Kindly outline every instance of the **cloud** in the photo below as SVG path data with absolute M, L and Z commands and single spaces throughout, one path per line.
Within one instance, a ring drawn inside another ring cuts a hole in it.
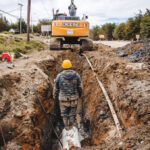
M 77 15 L 81 17 L 82 17 L 83 14 L 87 14 L 89 16 L 89 20 L 92 26 L 98 24 L 96 25 L 101 25 L 107 22 L 112 22 L 119 23 L 127 21 L 127 18 L 135 16 L 135 14 L 137 14 L 139 10 L 145 11 L 146 7 L 150 9 L 150 0 L 83 0 L 85 1 L 78 0 L 74 0 L 77 7 Z M 58 9 L 62 12 L 67 12 L 68 14 L 68 7 L 70 4 L 70 0 L 31 0 L 32 2 L 31 9 L 32 7 L 31 13 L 32 19 L 34 23 L 37 23 L 39 19 L 43 19 L 43 18 L 47 19 L 51 19 L 52 17 L 52 9 L 54 8 L 55 10 Z M 0 9 L 7 11 L 14 10 L 12 9 L 19 8 L 18 3 L 22 3 L 24 5 L 22 15 L 23 13 L 23 17 L 26 21 L 27 11 L 27 0 L 1 0 L 0 5 Z M 19 16 L 19 9 L 13 12 L 11 13 L 18 16 Z M 7 15 L 7 18 L 13 21 L 17 20 Z

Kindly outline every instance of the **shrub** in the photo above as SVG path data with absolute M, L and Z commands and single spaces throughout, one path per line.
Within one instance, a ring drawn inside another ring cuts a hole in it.
M 25 47 L 24 45 L 25 49 L 29 50 L 33 48 L 29 45 L 25 45 Z
M 35 41 L 30 41 L 29 43 L 28 41 L 28 46 L 29 44 L 32 48 L 33 49 L 41 50 L 44 46 L 44 43 Z
M 24 54 L 27 52 L 19 48 L 15 48 L 11 51 L 14 52 L 14 58 L 18 58 L 21 57 L 21 53 Z
M 0 43 L 2 43 L 7 39 L 5 37 L 1 36 L 0 37 Z
M 14 54 L 14 58 L 16 58 L 16 59 L 21 57 L 21 54 L 19 52 L 15 52 Z
M 18 38 L 15 37 L 15 41 L 17 42 L 21 42 L 22 39 Z
M 15 53 L 16 52 L 18 52 L 24 54 L 27 52 L 19 48 L 15 48 L 11 51 Z

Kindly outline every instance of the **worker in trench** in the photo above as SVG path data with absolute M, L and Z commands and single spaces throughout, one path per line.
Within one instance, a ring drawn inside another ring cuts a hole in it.
M 64 70 L 60 73 L 56 77 L 54 86 L 53 95 L 56 101 L 58 98 L 59 102 L 60 110 L 64 125 L 66 130 L 68 130 L 72 128 L 74 126 L 78 126 L 76 127 L 80 128 L 81 117 L 82 111 L 82 98 L 81 100 L 82 92 L 82 82 L 80 77 L 78 73 L 73 70 L 72 69 L 72 65 L 70 61 L 68 60 L 64 60 L 62 66 Z

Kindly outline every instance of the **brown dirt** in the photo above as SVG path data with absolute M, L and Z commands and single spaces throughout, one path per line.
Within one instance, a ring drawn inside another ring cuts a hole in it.
M 46 124 L 46 119 L 37 99 L 36 94 L 33 89 L 33 85 L 38 91 L 38 95 L 43 103 L 47 113 L 52 112 L 54 101 L 52 97 L 52 91 L 53 81 L 58 73 L 62 70 L 61 65 L 62 61 L 67 58 L 71 60 L 73 64 L 73 69 L 77 71 L 82 77 L 84 89 L 83 101 L 84 115 L 84 120 L 90 122 L 90 138 L 82 143 L 82 148 L 71 148 L 74 149 L 84 149 L 86 150 L 91 149 L 95 150 L 104 149 L 140 149 L 141 147 L 146 150 L 150 148 L 150 128 L 149 130 L 150 122 L 150 103 L 149 99 L 150 95 L 150 71 L 145 63 L 132 63 L 126 58 L 121 58 L 116 54 L 114 52 L 112 48 L 98 44 L 98 50 L 90 52 L 85 52 L 94 66 L 99 78 L 104 85 L 108 93 L 116 111 L 122 127 L 123 129 L 123 135 L 121 139 L 117 137 L 115 125 L 106 100 L 100 88 L 99 87 L 94 74 L 89 67 L 84 57 L 69 51 L 62 52 L 64 51 L 53 52 L 49 51 L 35 52 L 30 53 L 28 59 L 20 59 L 15 62 L 15 68 L 11 70 L 1 67 L 0 82 L 0 125 L 2 126 L 7 145 L 8 150 L 30 149 L 33 150 L 38 150 L 41 144 L 43 132 Z M 4 143 L 2 142 L 1 131 L 0 132 L 0 145 L 1 149 L 4 149 Z M 36 68 L 40 68 L 45 73 L 44 75 Z M 49 77 L 50 82 L 46 79 L 45 74 Z

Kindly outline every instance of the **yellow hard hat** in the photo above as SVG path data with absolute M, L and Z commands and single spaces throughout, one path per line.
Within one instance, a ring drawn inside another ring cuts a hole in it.
M 64 60 L 62 66 L 65 70 L 66 69 L 72 68 L 72 64 L 71 64 L 70 60 Z

